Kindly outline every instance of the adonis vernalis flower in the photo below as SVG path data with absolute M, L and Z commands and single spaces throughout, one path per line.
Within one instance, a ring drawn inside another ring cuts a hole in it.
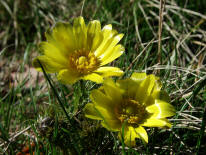
M 175 110 L 173 106 L 169 102 L 169 97 L 166 92 L 161 90 L 161 84 L 159 80 L 156 76 L 152 75 L 147 75 L 144 73 L 133 73 L 131 77 L 123 80 L 119 80 L 115 83 L 112 79 L 108 78 L 104 80 L 103 86 L 98 89 L 92 91 L 90 97 L 93 103 L 88 103 L 84 109 L 86 117 L 98 120 L 102 120 L 102 126 L 111 131 L 119 131 L 120 140 L 123 134 L 125 144 L 131 146 L 135 146 L 135 138 L 139 138 L 148 144 L 148 136 L 146 131 L 143 127 L 171 127 L 171 123 L 166 118 L 175 115 Z
M 104 77 L 117 76 L 121 76 L 123 72 L 119 68 L 115 67 L 102 67 L 111 62 L 122 55 L 124 51 L 124 47 L 118 43 L 122 38 L 124 34 L 119 34 L 116 30 L 112 29 L 112 25 L 106 25 L 101 30 L 101 23 L 97 20 L 90 21 L 88 25 L 85 24 L 83 17 L 79 17 L 74 19 L 73 26 L 69 23 L 57 23 L 53 29 L 45 33 L 47 41 L 40 43 L 40 51 L 43 54 L 34 59 L 33 64 L 36 69 L 41 71 L 41 68 L 37 60 L 39 60 L 47 73 L 58 73 L 58 79 L 63 82 L 71 84 L 75 83 L 78 79 L 90 80 L 98 83 L 102 83 Z

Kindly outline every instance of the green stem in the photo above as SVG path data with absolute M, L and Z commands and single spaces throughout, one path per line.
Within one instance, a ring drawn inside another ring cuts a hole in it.
M 65 108 L 64 107 L 64 106 L 56 90 L 52 84 L 50 80 L 43 67 L 40 61 L 37 59 L 38 62 L 44 74 L 44 75 L 49 83 L 49 84 L 52 89 L 54 93 L 57 98 L 58 101 L 66 116 L 69 121 L 71 122 L 70 118 Z

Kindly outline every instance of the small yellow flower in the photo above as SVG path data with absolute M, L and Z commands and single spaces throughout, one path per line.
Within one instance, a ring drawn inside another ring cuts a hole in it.
M 41 71 L 41 68 L 37 60 L 38 59 L 41 63 L 47 73 L 58 73 L 58 79 L 64 83 L 72 84 L 81 79 L 95 81 L 93 82 L 102 83 L 104 77 L 117 76 L 121 76 L 123 73 L 119 68 L 115 67 L 101 67 L 111 62 L 122 55 L 124 51 L 124 47 L 118 43 L 122 38 L 124 34 L 119 34 L 116 30 L 112 29 L 112 25 L 106 25 L 101 30 L 101 25 L 98 20 L 90 21 L 88 25 L 85 24 L 83 17 L 79 17 L 74 19 L 73 26 L 68 23 L 57 23 L 54 28 L 46 33 L 46 37 L 47 41 L 40 43 L 40 50 L 43 54 L 34 59 L 33 64 L 37 70 Z
M 92 91 L 90 97 L 93 103 L 89 103 L 85 106 L 84 110 L 86 117 L 98 120 L 102 120 L 102 126 L 111 131 L 119 131 L 119 137 L 121 140 L 122 134 L 124 135 L 124 143 L 130 146 L 135 146 L 135 138 L 139 138 L 148 144 L 148 138 L 147 133 L 144 127 L 171 127 L 170 123 L 166 117 L 174 116 L 175 112 L 174 108 L 169 102 L 169 96 L 163 91 L 161 91 L 161 84 L 158 78 L 153 75 L 147 75 L 144 73 L 133 73 L 131 77 L 123 80 L 118 80 L 115 84 L 112 79 L 108 78 L 103 82 L 103 86 L 98 89 Z M 124 133 L 121 132 L 124 131 Z

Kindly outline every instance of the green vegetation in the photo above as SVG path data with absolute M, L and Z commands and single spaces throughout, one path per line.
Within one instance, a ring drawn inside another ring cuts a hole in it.
M 184 0 L 180 1 L 176 0 L 166 1 L 162 15 L 163 19 L 159 21 L 160 1 L 156 0 L 82 0 L 58 0 L 54 1 L 48 0 L 0 0 L 0 154 L 17 154 L 25 151 L 25 147 L 28 147 L 28 153 L 43 154 L 161 154 L 206 154 L 206 57 L 206 1 L 200 0 Z M 102 26 L 111 23 L 116 30 L 125 34 L 121 42 L 125 46 L 126 52 L 110 65 L 117 66 L 125 71 L 125 77 L 129 77 L 134 71 L 139 72 L 145 72 L 148 74 L 154 74 L 160 77 L 166 92 L 170 94 L 171 100 L 171 104 L 175 106 L 177 112 L 175 116 L 169 119 L 173 124 L 172 129 L 161 129 L 153 128 L 147 129 L 149 138 L 149 142 L 146 146 L 137 138 L 137 146 L 133 148 L 126 147 L 118 140 L 115 132 L 109 132 L 99 124 L 100 122 L 85 118 L 84 114 L 82 110 L 85 104 L 90 102 L 89 95 L 91 90 L 101 86 L 89 81 L 80 81 L 75 83 L 73 87 L 59 83 L 54 74 L 48 74 L 45 78 L 43 73 L 38 73 L 32 66 L 32 59 L 38 55 L 38 44 L 45 39 L 44 32 L 58 21 L 72 22 L 74 17 L 84 16 L 86 22 L 96 19 L 101 21 Z M 66 109 L 69 119 L 65 115 L 62 106 Z

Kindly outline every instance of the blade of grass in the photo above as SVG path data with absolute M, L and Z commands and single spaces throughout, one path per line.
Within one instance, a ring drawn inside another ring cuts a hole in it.
M 162 30 L 163 20 L 163 13 L 165 2 L 165 0 L 160 0 L 160 4 L 159 15 L 159 22 L 158 37 L 158 41 L 159 39 L 158 44 L 158 63 L 161 63 L 162 60 L 160 59 L 162 59 L 161 54 L 162 47 L 161 46 Z
M 49 83 L 49 84 L 52 89 L 54 93 L 57 98 L 58 101 L 66 116 L 71 125 L 71 131 L 76 133 L 76 134 L 79 140 L 80 137 L 78 133 L 76 132 L 75 131 L 75 127 L 76 126 L 72 125 L 72 121 L 69 116 L 65 108 L 63 103 L 60 98 L 56 90 L 52 84 L 52 83 L 45 71 L 40 61 L 38 60 L 37 60 L 43 72 L 46 79 Z M 78 147 L 77 149 L 75 145 L 75 150 L 78 150 Z
M 0 121 L 0 130 L 1 134 L 0 138 L 1 138 L 5 141 L 9 142 L 8 135 L 1 123 Z
M 125 155 L 126 155 L 125 149 L 124 136 L 125 132 L 124 134 L 126 123 L 126 121 L 125 121 L 122 126 L 122 132 L 121 136 L 122 150 L 122 154 Z
M 202 120 L 201 127 L 199 134 L 199 137 L 197 141 L 196 149 L 196 151 L 197 149 L 196 154 L 199 154 L 200 147 L 203 140 L 204 133 L 206 125 L 206 104 L 205 104 L 203 116 Z M 206 78 L 205 78 L 194 91 L 193 94 L 193 99 L 192 97 L 193 102 L 195 102 L 195 98 L 198 93 L 206 84 Z
M 205 106 L 202 120 L 201 128 L 199 134 L 199 136 L 196 147 L 196 155 L 198 155 L 200 150 L 200 147 L 203 141 L 204 134 L 206 125 L 206 104 Z
M 192 97 L 193 102 L 195 102 L 195 98 L 199 92 L 206 84 L 206 77 L 193 92 L 193 99 Z
M 65 114 L 70 123 L 71 123 L 71 120 L 63 104 L 63 103 L 60 98 L 56 90 L 51 82 L 51 81 L 45 71 L 40 61 L 38 60 L 37 60 L 41 68 L 46 79 L 49 83 L 49 84 L 52 89 L 52 90 L 54 93 L 60 105 L 63 110 L 63 111 Z

